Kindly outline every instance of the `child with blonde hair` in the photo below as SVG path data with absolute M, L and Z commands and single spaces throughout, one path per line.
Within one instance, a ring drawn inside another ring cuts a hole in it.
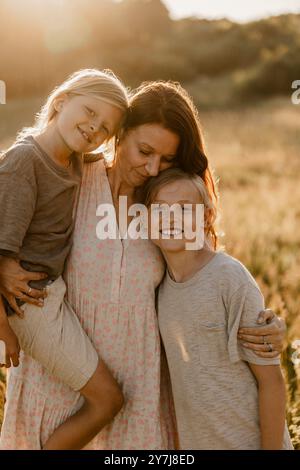
M 18 365 L 20 349 L 37 361 L 50 373 L 74 390 L 79 391 L 84 399 L 83 406 L 54 431 L 45 444 L 43 449 L 78 449 L 87 444 L 121 409 L 123 402 L 123 395 L 116 381 L 96 352 L 70 305 L 65 298 L 66 286 L 61 275 L 71 247 L 74 216 L 81 178 L 84 155 L 92 153 L 109 140 L 117 133 L 128 108 L 127 93 L 123 85 L 111 71 L 88 69 L 76 72 L 52 92 L 37 117 L 34 127 L 26 128 L 19 134 L 15 143 L 0 159 L 0 270 L 13 258 L 19 260 L 22 268 L 36 273 L 35 278 L 26 289 L 22 286 L 6 299 L 0 297 L 0 338 L 6 345 L 5 366 Z M 38 299 L 47 286 L 43 300 Z M 5 414 L 4 420 L 10 420 L 9 416 Z
M 173 168 L 164 171 L 147 182 L 142 196 L 148 209 L 172 208 L 175 203 L 184 214 L 183 219 L 169 212 L 169 220 L 157 220 L 157 237 L 153 225 L 156 217 L 149 216 L 153 243 L 160 248 L 167 263 L 168 270 L 158 292 L 158 310 L 159 326 L 168 362 L 174 399 L 179 438 L 180 449 L 226 450 L 244 449 L 292 449 L 285 419 L 285 386 L 280 367 L 280 358 L 259 358 L 253 351 L 242 348 L 238 341 L 238 331 L 240 327 L 251 327 L 256 325 L 257 313 L 264 308 L 264 300 L 257 284 L 246 268 L 238 261 L 224 252 L 216 251 L 212 234 L 217 211 L 200 176 L 188 175 L 179 169 Z M 203 243 L 196 248 L 190 249 L 189 243 L 193 243 L 198 230 L 203 232 Z M 202 205 L 204 217 L 200 221 L 195 218 L 198 205 Z

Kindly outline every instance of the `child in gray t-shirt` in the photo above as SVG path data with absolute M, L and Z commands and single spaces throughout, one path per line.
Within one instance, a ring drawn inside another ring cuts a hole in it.
M 66 287 L 61 275 L 71 247 L 76 196 L 80 186 L 83 156 L 92 152 L 115 135 L 127 110 L 128 103 L 126 89 L 111 72 L 89 69 L 76 72 L 50 94 L 33 128 L 25 129 L 14 145 L 0 159 L 0 260 L 1 280 L 0 291 L 6 294 L 5 306 L 0 294 L 0 339 L 6 345 L 6 357 L 1 361 L 8 367 L 19 364 L 19 343 L 22 350 L 38 362 L 50 373 L 74 390 L 79 391 L 86 401 L 81 409 L 57 428 L 51 436 L 42 445 L 44 449 L 78 449 L 87 444 L 119 411 L 123 402 L 122 392 L 114 378 L 98 355 L 70 305 L 65 298 Z M 29 286 L 17 286 L 15 295 L 8 295 L 9 291 L 5 290 L 9 277 L 7 270 L 8 263 L 15 263 L 11 258 L 19 261 L 23 268 L 32 271 L 46 273 L 45 279 Z M 36 294 L 36 290 L 44 286 L 49 283 L 48 294 L 40 308 L 29 303 L 30 296 Z M 0 447 L 4 450 L 9 432 L 9 418 L 5 413 L 1 436 Z M 25 313 L 19 317 L 21 304 Z
M 215 209 L 209 197 L 203 180 L 199 176 L 192 177 L 175 168 L 165 171 L 147 183 L 144 192 L 144 201 L 151 210 L 151 239 L 161 250 L 167 263 L 168 271 L 159 289 L 158 300 L 158 311 L 159 325 L 169 366 L 181 449 L 229 450 L 242 449 L 293 449 L 285 421 L 285 386 L 281 371 L 279 358 L 260 358 L 251 351 L 241 347 L 237 340 L 239 327 L 252 327 L 256 325 L 257 314 L 264 308 L 263 297 L 253 277 L 241 263 L 223 252 L 216 252 L 210 237 L 215 216 Z M 168 208 L 175 204 L 180 211 L 169 212 L 170 219 L 165 218 Z M 164 214 L 163 218 L 154 217 L 160 213 Z M 200 212 L 205 217 L 198 218 Z M 197 212 L 200 206 L 204 211 Z M 268 344 L 267 336 L 263 341 Z M 198 237 L 202 230 L 203 237 Z M 184 211 L 183 221 L 181 215 Z

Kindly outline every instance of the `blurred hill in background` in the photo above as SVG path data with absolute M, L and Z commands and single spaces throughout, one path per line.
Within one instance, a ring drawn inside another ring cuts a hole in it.
M 300 77 L 300 15 L 287 14 L 245 24 L 234 23 L 228 20 L 209 20 L 192 18 L 179 20 L 171 20 L 167 9 L 161 0 L 124 0 L 120 2 L 109 0 L 0 0 L 0 79 L 7 83 L 7 100 L 22 97 L 44 96 L 51 88 L 65 79 L 67 75 L 77 69 L 85 67 L 112 68 L 126 84 L 134 87 L 144 80 L 165 79 L 177 80 L 185 84 L 197 102 L 203 106 L 228 106 L 267 96 L 291 94 L 291 82 Z

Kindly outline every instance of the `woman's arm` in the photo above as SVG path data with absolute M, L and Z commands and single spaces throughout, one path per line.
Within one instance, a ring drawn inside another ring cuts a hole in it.
M 261 435 L 261 450 L 282 450 L 283 446 L 283 441 L 285 422 L 285 386 L 280 367 L 279 365 L 262 366 L 253 364 L 249 364 L 250 368 L 256 379 L 258 384 L 259 412 L 259 416 Z
M 253 350 L 257 356 L 273 358 L 282 353 L 284 347 L 284 343 L 286 335 L 286 325 L 284 320 L 276 315 L 272 310 L 266 309 L 259 313 L 257 321 L 258 325 L 263 325 L 256 328 L 240 328 L 239 331 L 238 338 L 243 341 L 243 347 Z M 262 324 L 266 322 L 266 326 Z
M 0 256 L 0 292 L 7 300 L 12 308 L 18 315 L 22 316 L 23 313 L 20 307 L 17 305 L 16 298 L 20 298 L 23 302 L 27 302 L 38 306 L 42 306 L 41 300 L 47 296 L 46 292 L 41 290 L 30 288 L 28 282 L 32 280 L 39 280 L 47 278 L 47 274 L 43 273 L 29 272 L 22 268 L 18 260 L 5 256 Z

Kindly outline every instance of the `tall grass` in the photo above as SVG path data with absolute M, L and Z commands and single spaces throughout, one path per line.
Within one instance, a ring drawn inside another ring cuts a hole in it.
M 286 377 L 288 402 L 288 422 L 294 445 L 300 449 L 300 369 L 293 364 L 292 357 L 292 341 L 300 338 L 299 298 L 300 288 L 300 187 L 299 183 L 300 165 L 300 107 L 293 106 L 288 100 L 279 99 L 232 111 L 212 111 L 203 114 L 203 121 L 206 134 L 209 154 L 220 180 L 221 206 L 221 227 L 225 234 L 222 240 L 228 252 L 242 261 L 254 275 L 262 290 L 265 297 L 266 305 L 285 318 L 287 325 L 287 338 L 282 363 Z
M 225 234 L 222 240 L 228 252 L 242 261 L 255 276 L 265 296 L 266 305 L 285 318 L 287 325 L 287 338 L 282 363 L 286 378 L 288 402 L 287 413 L 289 427 L 295 447 L 300 449 L 300 370 L 292 362 L 292 341 L 300 338 L 299 296 L 300 288 L 300 183 L 299 179 L 300 169 L 300 107 L 293 106 L 288 99 L 278 99 L 233 110 L 214 110 L 200 112 L 204 126 L 209 156 L 216 173 L 220 178 L 221 206 L 221 226 Z M 10 129 L 15 130 L 12 116 Z

